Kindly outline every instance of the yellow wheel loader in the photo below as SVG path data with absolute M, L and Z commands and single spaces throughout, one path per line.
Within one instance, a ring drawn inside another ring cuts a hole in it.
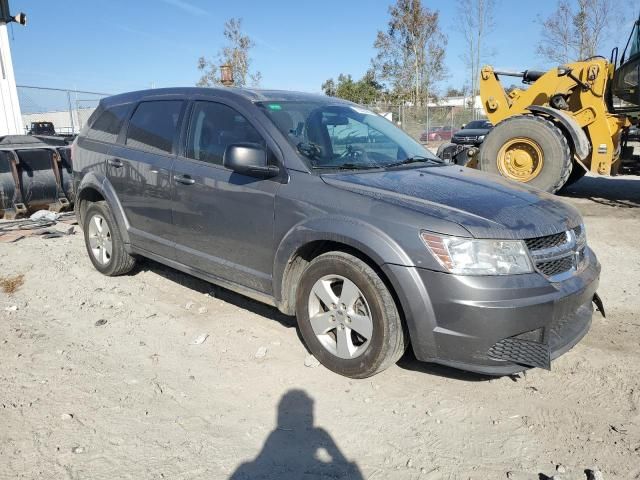
M 626 145 L 626 133 L 631 125 L 638 122 L 640 111 L 640 18 L 636 22 L 619 62 L 617 47 L 612 53 L 610 61 L 599 56 L 561 66 L 546 72 L 528 71 L 517 73 L 496 71 L 490 65 L 482 68 L 480 76 L 480 97 L 487 117 L 495 126 L 486 136 L 480 148 L 448 144 L 439 149 L 438 155 L 445 160 L 477 168 L 554 193 L 566 185 L 578 180 L 588 171 L 601 175 L 617 175 L 623 161 L 633 157 L 633 148 Z M 500 81 L 500 76 L 519 76 L 530 87 L 506 92 Z

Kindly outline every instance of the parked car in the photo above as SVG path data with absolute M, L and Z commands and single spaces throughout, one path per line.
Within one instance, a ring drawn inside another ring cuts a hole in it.
M 55 136 L 56 134 L 55 128 L 53 122 L 32 122 L 28 128 L 28 135 L 36 135 L 51 136 Z
M 451 142 L 457 144 L 478 146 L 483 142 L 485 137 L 494 126 L 487 120 L 475 120 L 463 126 L 461 130 L 457 131 L 451 138 Z
M 640 141 L 640 128 L 638 125 L 634 125 L 630 127 L 627 135 L 627 139 L 631 141 Z
M 577 210 L 551 195 L 470 169 L 448 166 L 387 120 L 355 104 L 330 97 L 291 92 L 236 89 L 175 88 L 128 93 L 103 99 L 72 147 L 77 210 L 90 260 L 98 271 L 111 276 L 128 273 L 143 256 L 277 307 L 283 313 L 296 316 L 302 337 L 309 349 L 324 366 L 347 377 L 364 378 L 396 363 L 410 343 L 417 359 L 490 374 L 510 374 L 533 366 L 549 368 L 551 360 L 574 346 L 589 330 L 601 266 L 587 244 L 585 228 Z M 366 141 L 374 131 L 376 142 Z
M 435 126 L 437 127 L 432 127 L 428 130 L 424 131 L 420 136 L 420 141 L 422 142 L 437 141 L 450 140 L 453 134 L 458 131 L 450 126 Z

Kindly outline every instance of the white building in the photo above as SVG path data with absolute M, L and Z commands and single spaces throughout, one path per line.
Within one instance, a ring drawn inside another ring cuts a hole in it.
M 0 115 L 0 136 L 7 135 L 24 134 L 21 115 L 16 86 L 9 41 L 6 24 L 3 21 L 0 25 L 0 107 L 3 111 Z

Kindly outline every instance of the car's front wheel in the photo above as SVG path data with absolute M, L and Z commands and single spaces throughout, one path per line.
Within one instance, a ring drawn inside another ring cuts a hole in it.
M 343 252 L 330 252 L 319 256 L 311 262 L 303 273 L 297 290 L 296 313 L 301 334 L 312 354 L 327 368 L 339 374 L 353 378 L 365 378 L 380 372 L 396 362 L 405 351 L 407 339 L 402 320 L 393 297 L 384 282 L 368 264 L 356 257 Z

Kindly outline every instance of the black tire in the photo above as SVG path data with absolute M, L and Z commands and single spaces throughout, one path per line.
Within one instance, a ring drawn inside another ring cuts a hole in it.
M 480 169 L 486 172 L 500 175 L 501 173 L 498 167 L 498 155 L 501 149 L 509 140 L 519 137 L 530 139 L 538 145 L 543 153 L 543 163 L 542 168 L 538 175 L 526 183 L 532 186 L 551 193 L 555 193 L 565 185 L 572 171 L 572 153 L 567 139 L 561 130 L 552 122 L 544 118 L 531 115 L 522 115 L 509 118 L 496 125 L 487 135 L 481 147 L 480 154 Z
M 86 248 L 90 259 L 95 268 L 104 275 L 111 276 L 117 276 L 125 274 L 131 271 L 136 263 L 136 259 L 126 251 L 119 230 L 107 203 L 103 201 L 91 203 L 84 214 L 83 228 Z M 96 216 L 101 217 L 107 225 L 109 230 L 112 248 L 110 257 L 106 263 L 100 263 L 92 251 L 90 244 L 90 224 Z
M 397 362 L 407 348 L 408 336 L 394 299 L 386 285 L 372 268 L 365 262 L 349 254 L 342 252 L 328 252 L 312 260 L 303 273 L 297 290 L 296 307 L 296 315 L 301 334 L 311 353 L 327 368 L 338 374 L 352 378 L 366 378 L 382 371 Z M 353 282 L 362 294 L 369 308 L 372 322 L 372 331 L 370 340 L 361 354 L 355 358 L 345 359 L 332 353 L 322 345 L 312 328 L 309 316 L 310 295 L 313 287 L 320 279 L 332 275 L 339 275 Z

